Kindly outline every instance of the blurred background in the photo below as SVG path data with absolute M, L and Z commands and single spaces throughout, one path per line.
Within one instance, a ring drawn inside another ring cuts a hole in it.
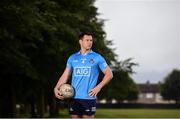
M 79 50 L 78 37 L 79 33 L 86 31 L 92 32 L 94 37 L 94 43 L 93 50 L 103 55 L 113 70 L 114 78 L 99 94 L 97 98 L 97 117 L 180 117 L 180 32 L 180 0 L 87 0 L 83 1 L 79 0 L 1 0 L 0 5 L 0 97 L 0 117 L 69 117 L 67 110 L 68 100 L 60 101 L 54 97 L 53 89 L 57 82 L 65 67 L 67 59 L 71 54 Z M 99 81 L 103 78 L 101 74 Z

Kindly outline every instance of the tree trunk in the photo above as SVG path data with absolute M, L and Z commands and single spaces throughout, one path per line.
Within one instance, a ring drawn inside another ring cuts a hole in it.
M 39 117 L 43 117 L 44 112 L 45 108 L 45 102 L 44 97 L 45 99 L 44 94 L 44 90 L 45 89 L 41 88 L 41 92 L 38 103 L 38 107 L 36 108 L 38 108 L 37 112 L 38 110 L 38 115 Z
M 56 101 L 52 92 L 51 92 L 48 97 L 48 101 L 50 109 L 49 107 L 49 116 L 52 117 L 58 117 L 59 113 L 58 114 L 59 111 L 57 105 L 56 106 Z
M 4 83 L 5 84 L 1 85 L 1 104 L 0 109 L 1 107 L 0 112 L 0 117 L 5 118 L 7 117 L 12 118 L 16 117 L 16 112 L 15 114 L 16 110 L 15 112 L 16 109 L 15 92 L 13 88 L 12 84 Z
M 31 101 L 30 105 L 31 105 L 31 116 L 32 118 L 36 118 L 37 117 L 37 114 L 36 114 L 35 102 L 34 102 L 34 99 L 32 99 L 32 101 Z M 33 98 L 33 97 L 32 97 Z

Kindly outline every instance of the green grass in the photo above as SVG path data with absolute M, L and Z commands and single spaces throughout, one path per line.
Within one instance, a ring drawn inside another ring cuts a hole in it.
M 98 118 L 180 118 L 180 109 L 97 109 L 95 117 Z M 69 117 L 69 115 L 67 109 L 62 109 L 64 110 L 60 110 L 60 116 L 61 118 L 65 117 Z
M 130 118 L 175 118 L 180 117 L 180 110 L 174 109 L 99 109 L 98 108 L 96 117 L 104 117 L 109 118 L 113 117 Z

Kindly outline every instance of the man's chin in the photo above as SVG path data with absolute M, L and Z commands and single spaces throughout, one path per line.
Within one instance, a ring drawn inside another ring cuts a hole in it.
M 87 49 L 86 47 L 86 50 L 90 50 L 91 48 L 92 47 L 88 47 Z

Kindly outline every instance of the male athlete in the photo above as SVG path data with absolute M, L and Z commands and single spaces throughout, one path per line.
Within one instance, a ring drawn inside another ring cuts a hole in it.
M 54 89 L 55 96 L 60 99 L 63 100 L 64 98 L 61 94 L 58 89 L 62 84 L 66 83 L 71 73 L 72 73 L 72 78 L 71 85 L 74 87 L 75 91 L 75 96 L 70 100 L 69 105 L 69 112 L 71 116 L 71 118 L 94 118 L 95 113 L 96 109 L 96 97 L 97 95 L 104 86 L 112 79 L 113 75 L 111 70 L 104 59 L 101 55 L 91 50 L 93 43 L 93 41 L 92 34 L 88 32 L 85 32 L 79 35 L 80 51 L 70 56 L 67 62 L 66 68 L 65 68 L 64 72 L 60 78 Z M 97 82 L 98 78 L 100 70 L 101 71 L 102 71 L 104 75 L 104 76 L 102 80 L 98 85 Z

